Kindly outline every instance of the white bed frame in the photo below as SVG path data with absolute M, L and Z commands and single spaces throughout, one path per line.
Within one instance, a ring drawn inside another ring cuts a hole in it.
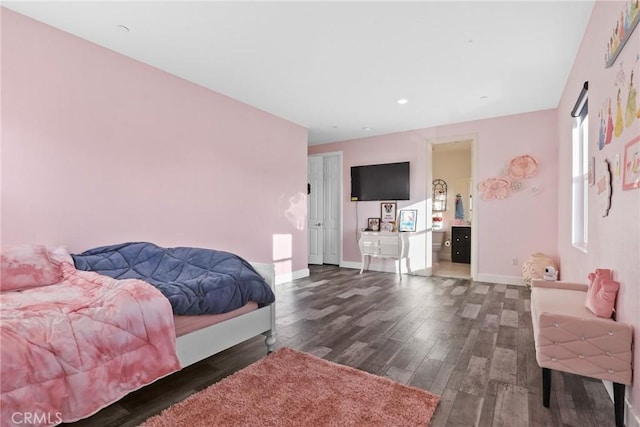
M 252 311 L 211 326 L 177 337 L 176 344 L 178 358 L 183 368 L 211 356 L 251 338 L 261 334 L 266 336 L 265 341 L 268 353 L 272 352 L 275 344 L 275 302 L 268 306 L 262 307 Z M 258 273 L 262 275 L 275 294 L 275 270 L 273 264 L 251 263 Z

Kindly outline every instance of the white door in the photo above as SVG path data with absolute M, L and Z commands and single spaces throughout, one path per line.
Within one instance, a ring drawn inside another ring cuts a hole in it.
M 340 265 L 341 231 L 340 233 L 341 216 L 341 210 L 340 206 L 341 198 L 341 159 L 340 155 L 328 155 L 323 157 L 324 161 L 323 174 L 323 187 L 324 191 L 323 204 L 323 218 L 321 222 L 324 228 L 323 263 L 329 264 Z
M 310 156 L 308 159 L 308 183 L 309 187 L 308 202 L 308 264 L 323 264 L 324 250 L 324 229 L 323 225 L 324 207 L 323 172 L 323 156 Z

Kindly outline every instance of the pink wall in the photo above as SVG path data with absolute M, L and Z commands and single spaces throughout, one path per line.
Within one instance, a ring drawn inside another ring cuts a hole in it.
M 559 126 L 559 184 L 558 249 L 561 259 L 561 268 L 564 279 L 585 282 L 588 273 L 596 268 L 608 268 L 613 270 L 615 279 L 620 282 L 621 288 L 618 298 L 618 320 L 632 324 L 635 330 L 635 364 L 634 385 L 630 394 L 636 416 L 640 416 L 640 354 L 637 347 L 640 340 L 640 189 L 623 191 L 621 177 L 613 177 L 611 207 L 608 217 L 603 218 L 598 205 L 596 187 L 591 187 L 589 194 L 589 241 L 587 254 L 573 247 L 571 241 L 571 132 L 573 121 L 569 114 L 585 80 L 589 82 L 589 155 L 595 157 L 597 163 L 606 159 L 611 162 L 619 155 L 622 162 L 624 145 L 633 138 L 640 135 L 640 119 L 636 119 L 619 137 L 613 136 L 612 141 L 601 150 L 598 146 L 600 122 L 598 114 L 611 97 L 613 120 L 615 124 L 617 89 L 621 88 L 621 103 L 624 119 L 632 69 L 634 74 L 634 85 L 637 89 L 640 78 L 640 28 L 636 29 L 613 66 L 606 70 L 603 59 L 608 40 L 621 12 L 630 3 L 626 1 L 597 1 L 578 54 L 557 111 Z M 636 97 L 636 108 L 640 108 L 640 99 Z
M 236 252 L 249 260 L 263 262 L 281 261 L 278 273 L 307 269 L 306 202 L 306 129 L 274 116 L 8 10 L 2 10 L 2 243 L 35 242 L 66 245 L 73 252 L 100 245 L 141 240 L 168 246 L 199 246 Z
M 477 139 L 474 184 L 487 177 L 499 175 L 510 159 L 518 155 L 530 154 L 539 161 L 538 175 L 525 181 L 528 188 L 504 200 L 484 201 L 475 193 L 474 213 L 477 217 L 478 231 L 478 270 L 480 277 L 513 279 L 521 277 L 521 266 L 512 266 L 512 259 L 516 257 L 521 261 L 533 253 L 542 252 L 556 256 L 557 180 L 557 127 L 555 109 L 536 112 L 456 124 L 309 147 L 309 154 L 338 151 L 343 151 L 344 201 L 344 248 L 343 257 L 345 262 L 360 262 L 360 254 L 355 240 L 354 203 L 350 202 L 350 166 L 355 165 L 411 160 L 411 204 L 424 200 L 426 196 L 426 154 L 425 141 L 444 138 L 467 137 L 475 134 Z M 379 216 L 379 202 L 361 202 L 359 212 L 361 226 L 366 216 Z M 534 185 L 541 191 L 535 196 L 529 191 Z M 398 208 L 404 207 L 406 203 L 400 202 Z

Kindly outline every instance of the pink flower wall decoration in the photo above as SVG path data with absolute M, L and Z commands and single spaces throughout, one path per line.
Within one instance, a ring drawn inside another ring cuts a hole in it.
M 510 188 L 511 188 L 511 183 L 508 179 L 499 177 L 490 177 L 481 182 L 478 187 L 482 194 L 482 200 L 503 199 L 508 197 Z
M 532 156 L 528 155 L 524 155 L 513 158 L 510 162 L 508 166 L 509 176 L 514 179 L 518 179 L 527 178 L 535 175 L 537 168 L 537 162 Z

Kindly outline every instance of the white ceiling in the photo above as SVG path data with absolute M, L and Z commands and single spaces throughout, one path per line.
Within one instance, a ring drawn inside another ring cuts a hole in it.
M 139 2 L 6 2 L 3 6 L 296 123 L 308 128 L 310 145 L 552 108 L 557 106 L 595 1 L 558 1 L 507 1 L 321 2 L 292 1 L 284 2 L 222 2 L 218 1 L 180 2 L 151 1 Z M 408 104 L 398 105 L 399 98 L 407 98 Z

